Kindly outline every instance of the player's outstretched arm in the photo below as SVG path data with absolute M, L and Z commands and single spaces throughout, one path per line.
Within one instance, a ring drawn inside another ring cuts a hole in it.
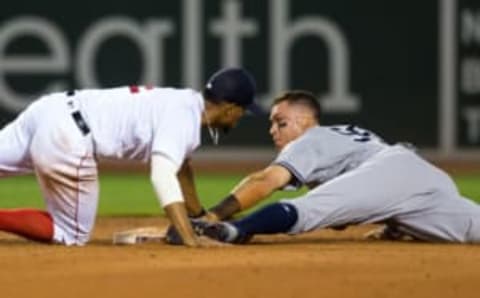
M 228 196 L 215 206 L 210 209 L 210 212 L 220 220 L 226 219 L 241 211 L 248 209 L 256 204 L 260 201 L 270 196 L 275 191 L 285 186 L 292 178 L 291 173 L 285 168 L 279 165 L 271 165 L 261 171 L 250 174 L 237 185 Z

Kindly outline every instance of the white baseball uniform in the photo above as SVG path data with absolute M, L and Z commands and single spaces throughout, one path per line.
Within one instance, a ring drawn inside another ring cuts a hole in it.
M 167 157 L 179 166 L 200 144 L 201 113 L 205 107 L 201 93 L 188 89 L 154 88 L 132 86 L 119 88 L 96 90 L 84 90 L 66 93 L 57 93 L 45 96 L 34 102 L 13 121 L 0 131 L 0 177 L 22 174 L 34 171 L 37 175 L 48 210 L 54 221 L 54 241 L 70 245 L 81 245 L 87 242 L 94 224 L 98 202 L 98 186 L 97 159 L 129 159 L 149 162 L 152 153 L 159 153 Z
M 318 126 L 309 130 L 299 138 L 285 147 L 273 163 L 287 167 L 294 177 L 289 187 L 309 186 L 311 190 L 299 199 L 284 201 L 295 206 L 298 212 L 298 220 L 289 232 L 293 234 L 320 228 L 341 227 L 353 224 L 374 223 L 385 223 L 393 225 L 403 232 L 423 240 L 457 242 L 480 242 L 480 206 L 460 195 L 452 179 L 444 172 L 424 160 L 411 150 L 401 145 L 387 145 L 371 132 L 352 126 Z

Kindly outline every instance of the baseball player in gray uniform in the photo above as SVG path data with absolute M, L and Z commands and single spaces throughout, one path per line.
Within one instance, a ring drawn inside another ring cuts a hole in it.
M 269 205 L 242 219 L 231 222 L 206 223 L 202 221 L 195 223 L 203 233 L 218 240 L 235 243 L 245 242 L 255 234 L 287 233 L 296 234 L 322 228 L 343 228 L 349 225 L 372 223 L 384 223 L 385 227 L 381 232 L 382 238 L 395 239 L 406 236 L 421 240 L 467 243 L 480 242 L 480 206 L 460 194 L 451 178 L 444 172 L 423 159 L 410 149 L 400 144 L 390 145 L 371 132 L 351 125 L 329 126 L 319 126 L 320 108 L 315 96 L 303 91 L 291 91 L 275 99 L 271 112 L 271 135 L 276 146 L 280 151 L 273 163 L 263 170 L 249 175 L 235 187 L 229 196 L 208 211 L 207 219 L 213 221 L 226 219 L 240 211 L 249 208 L 278 189 L 295 188 L 305 185 L 311 190 L 297 199 L 285 200 Z
M 0 131 L 0 178 L 34 172 L 38 179 L 48 211 L 29 209 L 0 210 L 0 230 L 13 233 L 34 240 L 72 245 L 83 245 L 88 241 L 93 227 L 97 208 L 99 187 L 98 182 L 97 159 L 127 159 L 151 163 L 151 180 L 158 198 L 172 224 L 179 232 L 184 244 L 191 247 L 214 245 L 213 241 L 198 237 L 194 233 L 186 214 L 199 215 L 203 212 L 193 184 L 193 176 L 188 158 L 200 143 L 200 128 L 207 125 L 215 139 L 217 129 L 234 127 L 247 108 L 258 112 L 258 108 L 254 105 L 255 83 L 251 75 L 242 68 L 227 68 L 218 72 L 211 77 L 202 93 L 189 89 L 157 88 L 145 86 L 134 86 L 100 90 L 80 90 L 47 95 L 34 102 L 11 123 Z

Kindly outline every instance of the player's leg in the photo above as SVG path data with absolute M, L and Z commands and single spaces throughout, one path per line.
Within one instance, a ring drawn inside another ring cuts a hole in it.
M 409 214 L 398 216 L 395 227 L 404 233 L 425 241 L 440 242 L 475 243 L 480 243 L 480 206 L 472 201 L 463 197 L 457 192 L 443 192 L 436 195 L 428 194 L 424 195 L 436 204 L 427 210 Z
M 35 166 L 35 170 L 50 216 L 52 217 L 54 230 L 53 237 L 54 242 L 70 245 L 82 245 L 88 241 L 94 224 L 97 209 L 98 197 L 98 178 L 97 165 L 93 155 L 93 143 L 90 134 L 84 135 L 76 125 L 68 109 L 66 99 L 60 97 L 51 99 L 50 109 L 55 110 L 54 114 L 58 118 L 46 120 L 38 130 L 32 141 L 31 154 Z
M 52 240 L 57 243 L 69 245 L 83 245 L 88 241 L 94 225 L 98 202 L 98 174 L 95 160 L 91 154 L 85 154 L 84 156 L 75 158 L 71 157 L 70 162 L 66 163 L 65 161 L 61 164 L 51 165 L 39 164 L 36 170 L 37 175 L 47 207 L 47 209 L 53 221 L 53 235 Z
M 54 227 L 53 224 L 53 220 L 49 213 L 41 210 L 29 209 L 4 209 L 0 211 L 0 230 L 18 235 L 32 240 L 44 242 L 50 242 L 53 238 Z
M 401 202 L 395 205 L 396 211 L 388 222 L 388 227 L 397 231 L 402 235 L 406 235 L 418 240 L 437 242 L 480 242 L 480 206 L 469 199 L 462 197 L 449 174 L 414 155 L 406 158 L 404 162 L 410 166 L 410 175 L 406 179 L 405 186 L 411 189 L 410 196 L 403 198 Z M 416 184 L 415 180 L 420 181 L 421 185 Z
M 29 148 L 32 136 L 36 126 L 35 119 L 32 111 L 36 109 L 37 104 L 34 103 L 23 112 L 12 122 L 0 130 L 0 178 L 24 174 L 33 172 L 33 168 L 30 156 Z M 0 231 L 11 232 L 22 236 L 40 241 L 47 241 L 52 238 L 53 228 L 51 217 L 44 211 L 29 209 L 0 209 Z M 7 200 L 10 198 L 0 198 L 2 200 Z
M 49 97 L 36 107 L 35 116 L 41 117 L 37 120 L 35 132 L 31 141 L 29 153 L 37 175 L 47 207 L 48 212 L 37 210 L 17 211 L 7 210 L 3 213 L 5 220 L 0 222 L 0 230 L 11 232 L 33 240 L 52 241 L 67 244 L 84 244 L 88 239 L 93 226 L 96 213 L 98 197 L 98 187 L 96 162 L 93 157 L 93 144 L 90 136 L 83 135 L 75 124 L 67 107 L 66 98 L 57 95 Z M 42 117 L 47 113 L 56 117 Z

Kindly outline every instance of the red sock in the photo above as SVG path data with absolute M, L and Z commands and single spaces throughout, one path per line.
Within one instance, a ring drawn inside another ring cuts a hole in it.
M 33 240 L 45 242 L 51 242 L 53 239 L 53 220 L 49 213 L 40 210 L 30 209 L 4 209 L 0 211 L 0 230 L 3 231 L 13 233 L 26 238 Z

